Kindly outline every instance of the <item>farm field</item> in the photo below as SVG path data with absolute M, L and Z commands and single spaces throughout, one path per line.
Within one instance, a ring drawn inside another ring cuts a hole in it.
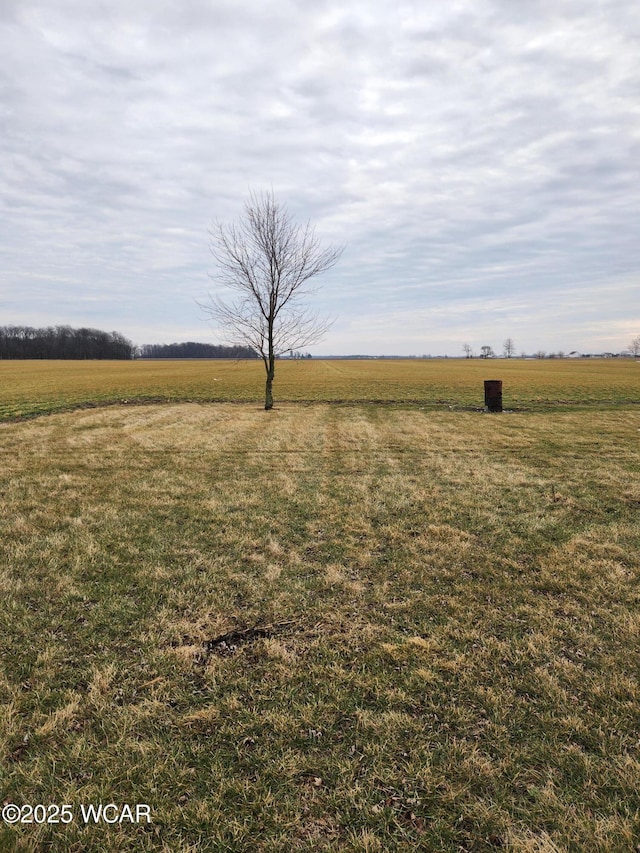
M 516 853 L 629 853 L 640 844 L 640 745 L 638 740 L 640 597 L 640 410 L 630 405 L 604 406 L 633 398 L 638 365 L 513 362 L 485 364 L 384 362 L 282 364 L 276 383 L 281 396 L 369 394 L 377 399 L 436 402 L 441 385 L 455 387 L 451 405 L 481 405 L 481 380 L 499 375 L 529 409 L 499 416 L 431 407 L 278 403 L 270 414 L 261 410 L 252 385 L 261 365 L 154 363 L 3 365 L 3 417 L 35 413 L 34 403 L 7 380 L 13 370 L 31 378 L 43 412 L 97 398 L 205 396 L 213 373 L 228 398 L 252 402 L 116 405 L 0 424 L 0 590 L 4 607 L 0 627 L 0 778 L 3 803 L 71 804 L 73 821 L 0 826 L 0 850 L 73 853 L 139 851 L 288 853 L 292 851 L 512 851 Z M 148 804 L 152 823 L 82 823 L 80 804 Z M 573 411 L 537 410 L 537 404 L 569 399 L 590 405 Z
M 444 407 L 481 407 L 483 403 L 483 379 L 503 379 L 505 407 L 535 410 L 581 406 L 616 406 L 640 401 L 640 360 L 487 360 L 476 359 L 374 360 L 317 360 L 279 361 L 274 386 L 275 402 L 382 402 Z M 157 361 L 0 361 L 0 420 L 59 411 L 87 404 L 146 401 L 261 401 L 264 385 L 264 369 L 260 361 Z

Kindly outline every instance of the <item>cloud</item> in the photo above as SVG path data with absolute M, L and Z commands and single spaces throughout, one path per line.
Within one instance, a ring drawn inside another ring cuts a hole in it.
M 456 355 L 460 338 L 475 334 L 479 345 L 492 331 L 492 314 L 481 306 L 498 304 L 525 348 L 570 349 L 569 334 L 586 350 L 593 335 L 612 349 L 621 349 L 620 324 L 640 323 L 636 290 L 619 282 L 637 282 L 640 257 L 637 238 L 640 203 L 640 71 L 636 60 L 640 18 L 632 4 L 610 0 L 597 4 L 476 0 L 438 6 L 376 0 L 344 5 L 328 0 L 310 6 L 292 2 L 123 2 L 93 6 L 74 0 L 21 0 L 0 6 L 0 210 L 3 218 L 0 293 L 7 323 L 70 323 L 116 328 L 142 342 L 190 339 L 203 321 L 194 302 L 211 288 L 207 230 L 212 220 L 237 218 L 250 188 L 273 188 L 296 217 L 314 222 L 327 241 L 349 244 L 341 263 L 325 277 L 317 304 L 340 317 L 321 350 L 335 352 L 365 352 L 440 351 Z M 584 306 L 597 306 L 611 333 L 593 327 Z

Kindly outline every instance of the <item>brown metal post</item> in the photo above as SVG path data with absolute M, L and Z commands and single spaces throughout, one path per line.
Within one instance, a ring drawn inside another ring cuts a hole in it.
M 503 412 L 502 397 L 502 380 L 484 380 L 484 399 L 486 408 L 490 412 Z

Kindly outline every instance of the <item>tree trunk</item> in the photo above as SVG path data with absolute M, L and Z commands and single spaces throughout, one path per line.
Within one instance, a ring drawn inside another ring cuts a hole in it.
M 275 374 L 275 357 L 272 344 L 270 339 L 269 344 L 269 351 L 268 360 L 265 360 L 266 374 L 267 374 L 265 390 L 265 410 L 271 410 L 273 407 L 273 400 L 272 387 Z
M 273 378 L 272 373 L 270 370 L 267 374 L 265 393 L 265 410 L 271 410 L 273 407 L 273 399 L 272 390 Z
M 265 410 L 271 410 L 273 407 L 273 400 L 272 387 L 275 374 L 275 355 L 273 341 L 273 314 L 268 317 L 268 351 L 266 359 L 263 355 L 267 375 L 265 391 Z

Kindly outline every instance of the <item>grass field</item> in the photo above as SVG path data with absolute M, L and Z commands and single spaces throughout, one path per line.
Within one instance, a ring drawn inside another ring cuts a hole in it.
M 432 360 L 323 360 L 279 361 L 274 386 L 275 402 L 396 402 L 441 407 L 474 407 L 483 405 L 483 379 L 502 379 L 505 406 L 532 410 L 584 406 L 616 406 L 640 401 L 640 363 L 631 359 L 577 360 L 526 360 L 436 359 Z M 260 361 L 158 361 L 0 361 L 0 420 L 64 410 L 86 404 L 143 401 L 261 401 L 264 387 L 264 368 Z
M 301 394 L 296 375 L 321 399 L 339 388 L 385 400 L 418 400 L 437 405 L 280 404 L 269 414 L 254 402 L 116 405 L 0 424 L 0 591 L 4 608 L 0 625 L 0 792 L 4 803 L 71 805 L 73 821 L 0 826 L 0 850 L 73 853 L 136 851 L 282 851 L 512 851 L 516 853 L 629 853 L 640 844 L 639 646 L 640 624 L 640 412 L 631 402 L 638 365 L 523 363 L 490 365 L 491 374 L 520 389 L 524 410 L 498 415 L 448 410 L 447 405 L 481 405 L 482 365 L 400 362 L 328 363 L 282 364 L 279 398 Z M 260 365 L 154 363 L 21 366 L 37 400 L 19 399 L 19 364 L 2 365 L 4 418 L 88 402 L 146 395 L 166 399 L 206 394 L 213 374 L 233 399 L 260 400 L 245 372 Z M 83 824 L 80 806 L 101 803 L 150 805 L 151 823 Z M 450 404 L 438 406 L 436 390 L 462 368 Z M 587 407 L 556 411 L 557 401 L 576 398 Z

